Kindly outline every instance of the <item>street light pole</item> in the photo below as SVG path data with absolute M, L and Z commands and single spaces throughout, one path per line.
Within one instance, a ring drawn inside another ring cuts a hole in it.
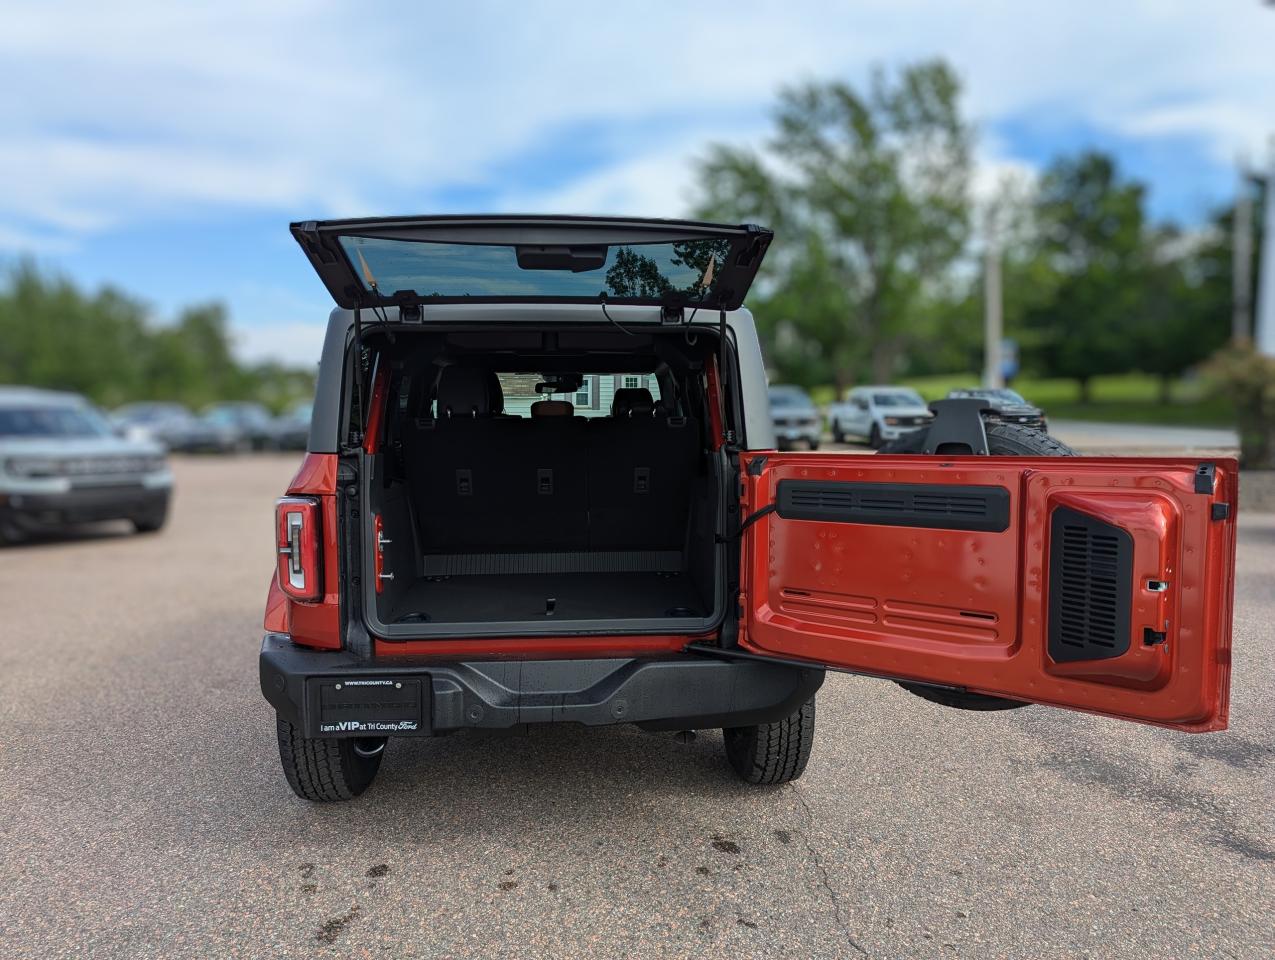
M 1002 355 L 1003 321 L 1001 254 L 995 231 L 989 224 L 985 262 L 984 292 L 985 296 L 985 326 L 984 335 L 985 351 L 984 386 L 992 389 L 1004 387 Z
M 1250 188 L 1251 177 L 1247 162 L 1241 159 L 1239 166 L 1238 188 L 1233 220 L 1232 256 L 1233 260 L 1233 299 L 1232 342 L 1237 345 L 1248 342 L 1251 336 L 1252 287 L 1253 198 Z
M 1254 341 L 1256 349 L 1260 354 L 1275 358 L 1275 136 L 1272 136 L 1268 153 L 1268 170 L 1265 182 L 1264 240 L 1259 264 L 1257 309 L 1255 318 Z

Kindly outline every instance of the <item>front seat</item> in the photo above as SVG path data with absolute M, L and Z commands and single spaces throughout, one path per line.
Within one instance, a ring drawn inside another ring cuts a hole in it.
M 617 389 L 614 394 L 610 410 L 612 418 L 653 416 L 655 406 L 651 393 L 647 388 L 635 387 Z
M 553 417 L 571 417 L 575 411 L 572 403 L 564 400 L 543 399 L 531 404 L 530 413 L 532 418 Z

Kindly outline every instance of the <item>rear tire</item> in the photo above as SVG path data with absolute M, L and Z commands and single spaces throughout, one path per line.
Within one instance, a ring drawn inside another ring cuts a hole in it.
M 821 442 L 817 439 L 812 439 L 808 441 L 809 450 L 813 452 L 818 450 Z
M 26 540 L 26 533 L 18 526 L 16 522 L 0 517 L 0 546 L 20 544 Z
M 872 424 L 868 440 L 870 447 L 874 449 L 881 449 L 883 445 L 881 434 L 879 427 L 876 423 Z
M 984 423 L 990 456 L 1076 456 L 1075 450 L 1036 429 L 1013 424 Z M 939 688 L 900 681 L 895 681 L 905 690 L 928 701 L 953 708 L 975 711 L 995 711 L 1021 708 L 1031 704 L 1005 698 L 995 697 L 953 689 Z M 923 453 L 928 427 L 907 434 L 883 447 L 880 453 Z
M 166 523 L 167 517 L 167 507 L 161 510 L 157 510 L 149 514 L 133 518 L 131 522 L 136 532 L 140 534 L 156 533 L 162 529 Z
M 832 436 L 835 443 L 842 444 L 845 442 L 845 435 L 840 426 L 839 421 L 834 420 L 832 426 Z
M 387 738 L 337 739 L 311 738 L 303 736 L 298 728 L 281 718 L 277 718 L 277 735 L 282 766 L 289 785 L 300 798 L 314 802 L 333 802 L 353 799 L 363 793 L 371 783 L 379 769 Z
M 748 783 L 771 785 L 791 782 L 800 777 L 805 770 L 812 750 L 816 711 L 815 700 L 813 696 L 794 713 L 778 721 L 750 726 L 724 729 L 725 749 L 728 761 L 739 776 Z

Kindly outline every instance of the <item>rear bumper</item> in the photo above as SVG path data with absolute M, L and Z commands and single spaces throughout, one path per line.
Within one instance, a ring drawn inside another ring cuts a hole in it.
M 926 423 L 911 425 L 896 425 L 880 424 L 878 429 L 881 438 L 887 441 L 894 440 L 920 429 L 928 426 L 928 422 Z
M 0 515 L 22 529 L 30 531 L 50 530 L 74 524 L 147 517 L 167 508 L 171 487 L 151 487 L 136 483 L 96 487 L 84 487 L 56 493 L 7 493 L 0 490 Z
M 529 723 L 573 722 L 588 725 L 633 723 L 648 729 L 688 729 L 742 726 L 773 721 L 791 714 L 815 693 L 825 678 L 822 669 L 746 661 L 730 662 L 692 655 L 643 659 L 442 662 L 403 657 L 360 660 L 343 651 L 319 651 L 297 646 L 284 634 L 266 634 L 259 656 L 262 693 L 282 717 L 312 736 L 429 735 L 465 728 L 506 729 Z
M 775 425 L 774 430 L 776 438 L 781 441 L 791 442 L 804 441 L 818 441 L 822 435 L 822 427 L 818 424 L 787 426 Z

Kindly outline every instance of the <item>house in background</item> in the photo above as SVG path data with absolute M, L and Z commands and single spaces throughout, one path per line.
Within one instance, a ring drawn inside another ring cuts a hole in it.
M 614 391 L 623 387 L 648 389 L 655 400 L 659 400 L 659 387 L 655 375 L 631 374 L 593 374 L 585 376 L 577 392 L 553 394 L 553 398 L 571 401 L 575 415 L 588 417 L 609 416 Z M 530 416 L 530 407 L 537 400 L 547 397 L 535 392 L 535 385 L 543 380 L 540 374 L 503 374 L 499 375 L 504 397 L 505 413 L 524 417 Z

